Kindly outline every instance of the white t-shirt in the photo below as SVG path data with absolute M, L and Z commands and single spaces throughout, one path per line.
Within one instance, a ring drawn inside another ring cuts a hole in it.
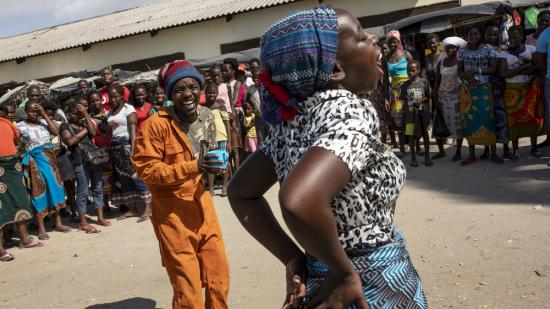
M 16 127 L 24 142 L 26 151 L 30 151 L 37 147 L 45 145 L 51 142 L 51 135 L 48 129 L 47 123 L 43 120 L 38 124 L 31 124 L 26 121 L 17 122 Z
M 112 138 L 118 137 L 118 138 L 122 137 L 129 138 L 129 134 L 127 116 L 133 113 L 136 113 L 135 109 L 132 105 L 125 103 L 123 107 L 118 114 L 110 116 L 107 121 L 112 130 Z
M 506 60 L 507 69 L 513 69 L 518 67 L 524 64 L 532 61 L 532 56 L 536 49 L 533 45 L 525 45 L 526 50 L 518 56 L 512 54 L 505 50 L 498 53 L 498 57 Z M 506 79 L 506 82 L 511 83 L 528 83 L 531 79 L 531 75 L 518 75 Z

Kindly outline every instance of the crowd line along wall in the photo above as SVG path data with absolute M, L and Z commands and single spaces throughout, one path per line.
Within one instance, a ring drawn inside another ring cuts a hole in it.
M 317 0 L 308 0 L 284 5 L 236 15 L 228 22 L 223 18 L 162 30 L 157 35 L 152 37 L 149 33 L 141 34 L 106 42 L 92 44 L 90 49 L 85 51 L 80 47 L 43 55 L 27 58 L 25 62 L 18 64 L 14 61 L 0 63 L 0 84 L 12 81 L 21 81 L 51 77 L 81 70 L 96 70 L 112 64 L 128 62 L 181 52 L 185 53 L 186 57 L 192 59 L 220 56 L 220 44 L 236 42 L 261 36 L 264 30 L 276 20 L 292 10 L 319 5 Z M 322 3 L 346 9 L 359 17 L 386 13 L 407 8 L 425 6 L 447 1 L 420 0 L 416 1 L 411 0 L 372 1 L 358 0 L 327 0 Z M 473 2 L 473 0 L 468 0 L 463 2 Z

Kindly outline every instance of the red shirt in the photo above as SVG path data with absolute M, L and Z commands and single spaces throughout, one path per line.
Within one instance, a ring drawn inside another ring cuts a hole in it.
M 138 132 L 141 127 L 142 123 L 148 118 L 149 111 L 151 110 L 152 105 L 149 103 L 145 102 L 143 106 L 140 108 L 134 106 L 137 116 L 137 124 L 136 128 Z
M 17 149 L 15 145 L 15 139 L 19 138 L 19 134 L 13 122 L 7 119 L 0 117 L 0 156 L 13 156 L 17 155 Z
M 105 87 L 98 91 L 102 97 L 102 108 L 109 112 L 113 111 L 112 110 L 112 106 L 109 102 L 109 96 L 108 89 L 109 88 Z M 130 97 L 130 92 L 128 88 L 124 86 L 123 87 L 124 91 L 124 95 L 123 95 L 125 103 L 126 101 L 127 103 Z

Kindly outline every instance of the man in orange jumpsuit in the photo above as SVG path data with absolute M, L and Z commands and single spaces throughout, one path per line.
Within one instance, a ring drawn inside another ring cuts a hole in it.
M 200 118 L 197 111 L 200 94 L 204 86 L 204 77 L 187 61 L 175 61 L 166 65 L 160 70 L 158 80 L 159 86 L 163 87 L 168 98 L 172 100 L 174 106 L 162 108 L 157 115 L 151 117 L 143 123 L 140 134 L 136 140 L 132 160 L 139 176 L 150 188 L 152 195 L 152 215 L 151 219 L 160 247 L 162 262 L 168 273 L 173 289 L 173 308 L 208 309 L 228 308 L 229 270 L 220 227 L 211 197 L 205 190 L 202 180 L 202 172 L 221 173 L 223 169 L 212 166 L 219 161 L 210 161 L 193 148 L 205 143 L 196 141 L 206 125 Z M 202 288 L 206 288 L 203 301 Z

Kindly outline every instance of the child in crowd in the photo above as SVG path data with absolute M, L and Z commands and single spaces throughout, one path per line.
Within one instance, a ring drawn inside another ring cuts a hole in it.
M 431 116 L 431 90 L 428 81 L 420 76 L 421 72 L 421 67 L 419 61 L 410 61 L 407 67 L 407 71 L 409 79 L 401 86 L 401 98 L 405 103 L 405 134 L 408 138 L 411 155 L 411 161 L 410 165 L 413 167 L 418 167 L 415 148 L 415 142 L 419 142 L 420 138 L 423 138 L 425 150 L 424 153 L 426 166 L 434 165 L 429 156 L 429 139 L 428 128 L 430 124 Z
M 205 87 L 206 101 L 205 107 L 211 110 L 215 120 L 216 134 L 215 139 L 218 147 L 216 148 L 225 150 L 230 154 L 230 150 L 228 142 L 230 137 L 228 133 L 230 131 L 229 114 L 225 107 L 224 101 L 218 97 L 218 85 L 215 83 L 210 83 Z M 208 181 L 210 194 L 213 196 L 215 195 L 214 191 L 215 175 L 209 172 L 208 177 Z M 222 196 L 227 196 L 228 170 L 226 169 L 223 175 Z
M 254 108 L 251 103 L 247 102 L 244 107 L 245 107 L 245 114 L 243 118 L 244 135 L 245 135 L 244 141 L 244 145 L 245 157 L 256 151 L 258 147 L 258 140 L 256 132 L 256 117 Z

